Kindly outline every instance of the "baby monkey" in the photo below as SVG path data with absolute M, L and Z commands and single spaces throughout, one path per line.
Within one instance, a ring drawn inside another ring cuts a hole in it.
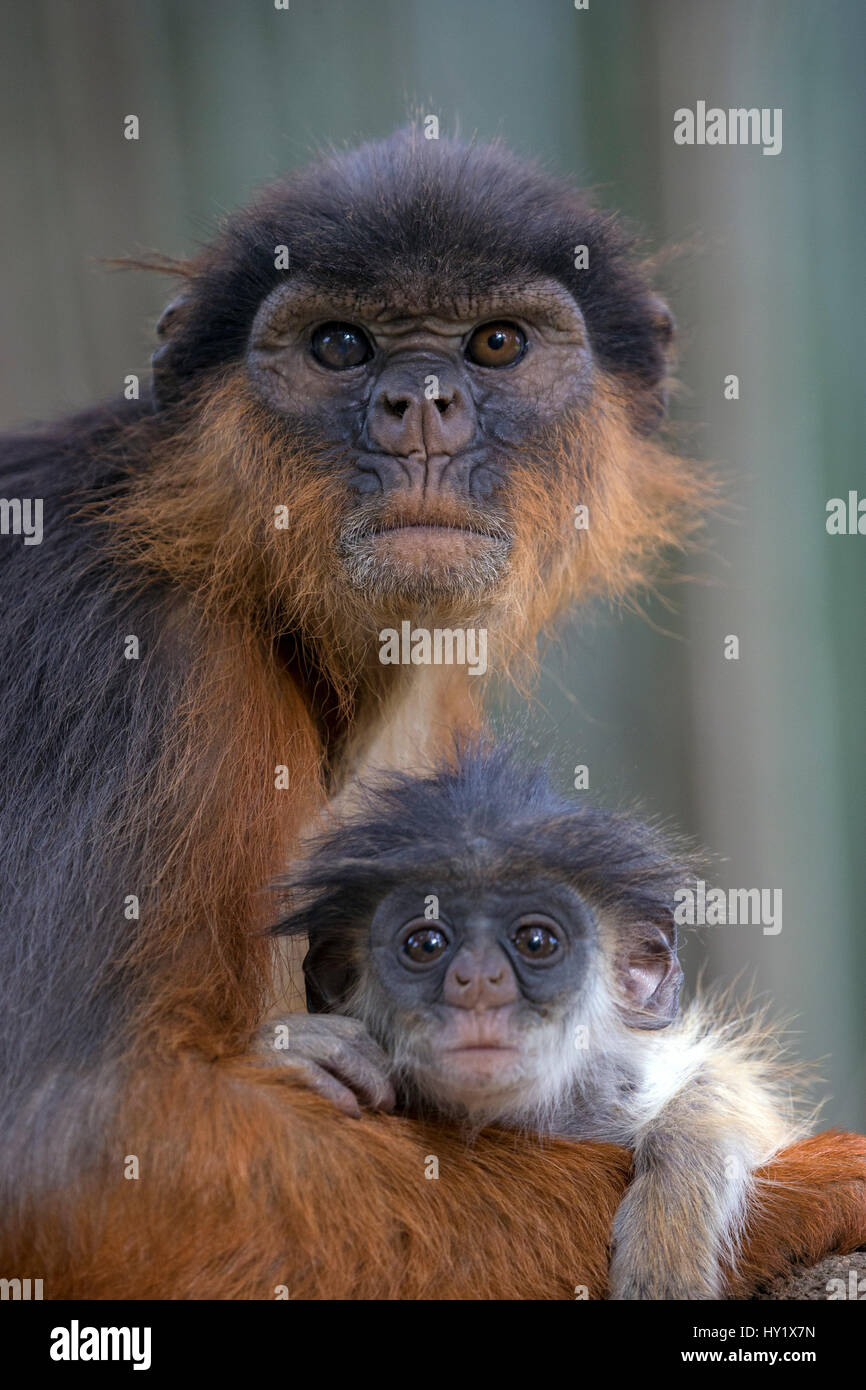
M 754 1186 L 752 1172 L 801 1133 L 790 1112 L 784 1071 L 759 1025 L 735 1025 L 699 1004 L 677 1017 L 681 978 L 673 895 L 696 878 L 687 855 L 669 849 L 654 830 L 625 816 L 555 795 L 542 769 L 524 769 L 506 749 L 462 751 L 456 764 L 426 779 L 399 775 L 366 797 L 362 812 L 320 840 L 293 887 L 303 893 L 303 905 L 275 930 L 310 937 L 304 966 L 309 1014 L 291 1016 L 276 1027 L 284 1060 L 314 1087 L 354 1114 L 359 1103 L 457 1121 L 473 1132 L 493 1124 L 552 1135 L 621 1143 L 634 1151 L 634 1175 L 615 1218 L 609 1292 L 617 1299 L 708 1299 L 724 1297 L 724 1264 L 736 1259 L 738 1239 Z

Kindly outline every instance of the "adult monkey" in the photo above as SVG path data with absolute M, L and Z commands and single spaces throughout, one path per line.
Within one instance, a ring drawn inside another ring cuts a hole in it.
M 397 621 L 483 621 L 491 631 L 492 663 L 501 668 L 575 595 L 631 590 L 661 546 L 682 539 L 701 501 L 694 472 L 647 438 L 661 411 L 670 321 L 632 263 L 624 235 L 570 192 L 496 150 L 426 142 L 411 134 L 322 163 L 267 194 L 192 262 L 174 265 L 185 287 L 163 319 L 152 400 L 116 403 L 3 446 L 3 496 L 44 498 L 45 539 L 38 547 L 3 538 L 4 591 L 17 597 L 4 615 L 0 661 L 3 775 L 2 902 L 2 1259 L 4 1272 L 44 1278 L 46 1295 L 269 1297 L 277 1283 L 319 1294 L 537 1293 L 564 1280 L 597 1288 L 627 1160 L 621 1150 L 571 1150 L 554 1158 L 540 1183 L 537 1149 L 518 1157 L 493 1138 L 479 1156 L 437 1140 L 453 1177 L 440 1196 L 418 1173 L 431 1141 L 388 1119 L 344 1120 L 249 1054 L 249 1042 L 275 992 L 265 888 L 324 795 L 364 762 L 412 760 L 474 714 L 464 671 L 381 667 L 376 634 Z M 526 1214 L 520 1193 L 546 1187 L 519 1261 L 505 1223 L 472 1237 L 487 1210 Z M 590 530 L 574 531 L 573 506 L 589 506 Z M 588 269 L 574 270 L 574 246 L 588 247 Z

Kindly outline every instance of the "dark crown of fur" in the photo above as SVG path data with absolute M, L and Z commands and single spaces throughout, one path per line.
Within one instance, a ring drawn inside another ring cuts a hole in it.
M 443 878 L 456 884 L 518 885 L 545 876 L 569 884 L 596 906 L 620 909 L 631 921 L 671 922 L 674 890 L 694 880 L 694 868 L 686 851 L 671 847 L 656 829 L 629 816 L 555 793 L 544 766 L 525 766 L 506 745 L 492 750 L 475 747 L 460 749 L 455 766 L 427 778 L 396 774 L 382 787 L 366 793 L 363 810 L 348 823 L 320 838 L 305 864 L 285 887 L 301 896 L 304 905 L 274 928 L 279 935 L 309 934 L 312 942 L 365 927 L 384 893 L 406 881 L 435 883 Z
M 287 277 L 314 281 L 324 292 L 388 298 L 397 287 L 424 287 L 432 303 L 481 295 L 504 282 L 516 284 L 539 275 L 553 277 L 571 291 L 584 313 L 600 364 L 648 390 L 657 386 L 665 374 L 665 333 L 659 330 L 658 303 L 636 266 L 631 239 L 611 216 L 593 209 L 585 196 L 497 144 L 483 145 L 446 139 L 428 141 L 412 127 L 349 152 L 334 154 L 267 188 L 251 206 L 230 218 L 217 240 L 192 264 L 184 312 L 162 354 L 178 382 L 241 356 L 259 303 Z M 589 268 L 574 270 L 574 247 L 589 247 Z M 289 247 L 289 270 L 275 269 L 275 247 Z

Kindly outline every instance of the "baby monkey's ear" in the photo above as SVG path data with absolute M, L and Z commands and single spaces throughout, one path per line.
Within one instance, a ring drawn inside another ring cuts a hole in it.
M 311 1013 L 330 1012 L 344 1002 L 358 976 L 359 968 L 353 943 L 338 935 L 321 931 L 313 937 L 303 962 L 303 971 L 305 979 L 307 1011 Z
M 629 1026 L 646 1029 L 658 1029 L 668 1026 L 676 1017 L 683 974 L 678 958 L 676 926 L 672 918 L 662 922 L 640 922 L 625 927 L 617 963 L 617 973 L 620 990 L 620 1011 Z
M 656 294 L 651 294 L 647 302 L 652 332 L 656 345 L 655 372 L 643 392 L 637 395 L 638 413 L 638 423 L 644 432 L 649 433 L 659 427 L 667 413 L 669 394 L 669 377 L 676 354 L 676 323 L 672 312 L 664 299 Z

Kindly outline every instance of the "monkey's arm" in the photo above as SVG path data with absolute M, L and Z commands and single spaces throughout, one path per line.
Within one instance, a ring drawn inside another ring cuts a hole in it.
M 821 1288 L 821 1296 L 830 1297 L 827 1279 L 840 1276 L 831 1266 L 831 1256 L 841 1257 L 866 1248 L 866 1136 L 834 1132 L 813 1135 L 788 1146 L 755 1171 L 746 1187 L 746 1211 L 740 1239 L 721 1263 L 721 1282 L 714 1296 L 732 1299 L 775 1298 L 803 1298 L 806 1284 Z M 654 1277 L 657 1288 L 676 1271 L 688 1274 L 682 1232 L 666 1231 L 674 1216 L 664 1182 L 673 1176 L 665 1167 L 655 1173 L 656 1184 L 645 1181 L 641 1198 L 635 1203 L 628 1202 L 633 1188 L 628 1188 L 615 1220 L 615 1229 L 630 1221 L 624 1248 L 615 1251 L 611 1269 L 611 1286 L 640 1261 L 639 1275 L 644 1274 L 644 1289 Z M 654 1292 L 624 1295 L 655 1298 L 687 1296 Z M 701 1218 L 700 1207 L 691 1206 L 691 1221 Z M 645 1258 L 637 1242 L 652 1242 Z M 654 1195 L 659 1205 L 650 1205 Z
M 610 1298 L 628 1300 L 713 1299 L 721 1296 L 721 1257 L 746 1200 L 748 1185 L 746 1176 L 730 1176 L 726 1161 L 732 1150 L 721 1132 L 714 1133 L 696 1123 L 696 1117 L 686 1111 L 652 1127 L 640 1140 L 635 1151 L 635 1175 L 615 1216 L 610 1277 Z M 734 1165 L 739 1170 L 743 1158 L 734 1156 Z
M 614 1220 L 610 1297 L 621 1299 L 715 1299 L 723 1296 L 725 1263 L 736 1265 L 738 1246 L 755 1187 L 754 1170 L 797 1135 L 784 1103 L 765 1077 L 760 1056 L 751 1057 L 741 1041 L 710 1035 L 686 1045 L 685 1057 L 671 1058 L 683 1067 L 684 1082 L 638 1130 L 634 1150 L 635 1175 Z

